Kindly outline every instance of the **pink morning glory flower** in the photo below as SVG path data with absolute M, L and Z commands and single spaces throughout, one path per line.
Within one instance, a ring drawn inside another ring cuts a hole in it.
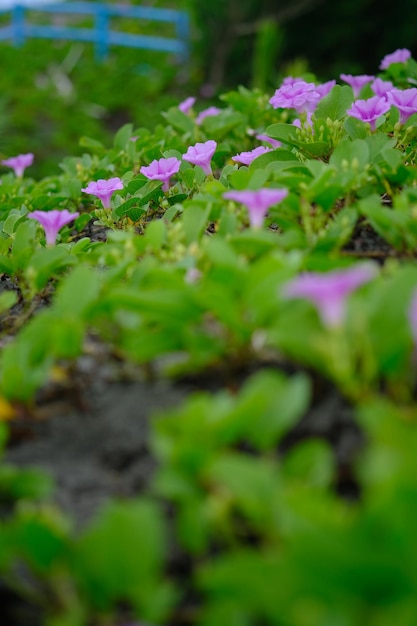
M 376 78 L 371 84 L 371 88 L 372 90 L 377 96 L 382 97 L 386 95 L 392 88 L 393 90 L 393 83 L 390 81 L 385 81 L 380 78 Z
M 388 102 L 399 110 L 400 114 L 400 123 L 404 124 L 413 113 L 417 113 L 417 88 L 411 88 L 403 90 L 394 88 L 387 93 Z
M 331 80 L 324 83 L 316 85 L 316 92 L 319 93 L 321 99 L 330 93 L 330 92 L 336 84 L 336 80 Z
M 317 309 L 324 325 L 328 327 L 336 327 L 341 325 L 344 321 L 347 298 L 351 293 L 363 284 L 373 279 L 377 273 L 376 266 L 369 264 L 361 264 L 345 269 L 330 271 L 326 273 L 308 272 L 302 274 L 285 284 L 281 294 L 286 298 L 299 298 L 311 301 Z
M 367 84 L 371 82 L 375 79 L 375 76 L 367 75 L 360 75 L 356 76 L 345 74 L 340 74 L 340 78 L 347 83 L 352 87 L 355 98 L 359 96 L 361 89 Z
M 139 171 L 149 179 L 163 181 L 162 191 L 169 191 L 170 181 L 171 177 L 179 171 L 181 163 L 181 161 L 175 157 L 170 157 L 168 158 L 162 158 L 158 160 L 154 160 L 147 166 L 142 166 Z
M 24 170 L 32 164 L 34 159 L 34 153 L 27 153 L 23 154 L 0 161 L 2 165 L 12 168 L 14 170 L 15 176 L 19 178 L 23 176 Z
M 245 165 L 248 165 L 259 156 L 268 152 L 272 149 L 263 146 L 259 146 L 252 150 L 253 151 L 248 151 L 242 152 L 232 157 L 232 161 Z
M 404 63 L 411 57 L 411 53 L 409 49 L 401 48 L 403 49 L 398 49 L 392 53 L 387 55 L 383 58 L 379 67 L 382 71 L 383 70 L 387 69 L 391 64 L 396 63 Z
M 188 114 L 191 109 L 195 103 L 197 98 L 193 97 L 188 97 L 178 105 L 178 109 L 185 114 Z
M 234 191 L 227 192 L 223 194 L 224 198 L 244 204 L 248 209 L 250 225 L 254 228 L 261 228 L 265 217 L 269 209 L 273 206 L 281 202 L 289 194 L 287 189 L 262 188 L 255 191 L 250 190 Z
M 390 105 L 385 97 L 374 96 L 366 100 L 357 100 L 352 104 L 351 108 L 346 111 L 347 115 L 353 117 L 370 124 L 371 130 L 374 131 L 376 127 L 376 120 L 390 109 Z
M 99 180 L 90 182 L 87 187 L 80 190 L 89 194 L 94 195 L 100 199 L 104 209 L 111 209 L 111 197 L 113 193 L 117 190 L 123 189 L 123 183 L 119 177 L 114 177 L 109 179 L 99 179 Z
M 275 139 L 263 134 L 257 134 L 255 138 L 259 140 L 270 144 L 273 149 L 281 147 L 281 142 Z
M 320 95 L 317 91 L 314 83 L 308 83 L 305 81 L 300 79 L 290 83 L 284 84 L 278 89 L 276 91 L 274 95 L 269 101 L 273 108 L 293 108 L 299 113 L 306 111 L 313 111 L 320 99 Z
M 220 108 L 213 106 L 211 106 L 206 109 L 202 111 L 197 115 L 196 122 L 197 125 L 201 125 L 201 124 L 205 118 L 213 116 L 217 116 L 217 115 L 222 112 Z
M 217 147 L 217 142 L 213 140 L 209 140 L 203 143 L 197 142 L 194 146 L 190 146 L 187 151 L 183 156 L 183 159 L 193 164 L 201 167 L 206 175 L 212 175 L 211 160 L 213 155 Z
M 79 216 L 79 212 L 72 213 L 65 209 L 66 210 L 52 210 L 47 212 L 38 210 L 34 211 L 28 215 L 28 217 L 37 220 L 42 226 L 45 232 L 47 245 L 53 245 L 55 244 L 58 231 L 64 226 L 74 220 Z

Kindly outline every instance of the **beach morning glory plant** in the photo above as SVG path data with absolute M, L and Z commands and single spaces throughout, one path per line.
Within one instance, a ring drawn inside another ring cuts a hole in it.
M 274 109 L 281 108 L 293 108 L 299 113 L 308 111 L 313 112 L 322 96 L 317 91 L 314 83 L 307 83 L 305 80 L 297 79 L 292 82 L 282 84 L 280 88 L 276 90 L 274 95 L 269 101 Z
M 211 160 L 217 147 L 217 142 L 213 140 L 209 140 L 202 143 L 198 142 L 193 146 L 189 147 L 183 157 L 183 159 L 193 164 L 201 167 L 206 175 L 212 175 Z
M 207 117 L 216 116 L 220 113 L 221 113 L 221 109 L 217 107 L 213 106 L 212 106 L 202 111 L 197 115 L 196 122 L 197 125 L 201 125 L 201 124 Z
M 288 194 L 288 190 L 284 188 L 280 189 L 268 188 L 262 188 L 256 191 L 250 190 L 242 190 L 230 191 L 223 194 L 224 199 L 232 200 L 244 204 L 248 210 L 250 223 L 251 227 L 258 229 L 262 227 L 266 214 L 271 207 L 281 202 Z
M 263 146 L 259 146 L 251 151 L 242 152 L 232 157 L 232 161 L 245 165 L 250 165 L 254 159 L 261 155 L 271 151 L 271 149 Z
M 27 153 L 25 154 L 21 154 L 17 156 L 6 159 L 1 161 L 2 165 L 9 167 L 13 169 L 16 177 L 21 178 L 26 168 L 32 165 L 34 158 L 34 153 Z
M 388 102 L 399 110 L 400 114 L 400 123 L 404 124 L 412 114 L 417 113 L 417 88 L 411 88 L 403 90 L 394 88 L 387 93 Z
M 188 114 L 191 109 L 195 103 L 197 98 L 193 97 L 188 97 L 178 105 L 178 109 L 185 114 Z
M 65 209 L 63 210 L 52 210 L 47 212 L 38 210 L 34 211 L 28 215 L 29 218 L 34 219 L 40 223 L 45 232 L 47 246 L 55 245 L 58 232 L 62 227 L 76 219 L 80 214 L 77 212 L 72 213 Z
M 375 80 L 375 76 L 371 75 L 359 75 L 355 76 L 348 74 L 340 74 L 340 78 L 347 83 L 352 87 L 355 98 L 359 96 L 360 92 L 365 85 Z
M 405 48 L 401 48 L 403 49 L 398 49 L 392 53 L 387 55 L 383 58 L 379 67 L 382 71 L 383 70 L 387 69 L 391 64 L 396 63 L 406 63 L 411 56 L 411 51 Z
M 111 209 L 111 197 L 113 193 L 117 190 L 123 189 L 123 183 L 119 177 L 114 177 L 109 179 L 99 179 L 99 180 L 90 182 L 87 187 L 82 189 L 83 192 L 89 194 L 94 195 L 100 199 L 102 203 L 104 209 Z
M 162 191 L 169 191 L 171 177 L 177 173 L 180 169 L 181 161 L 175 157 L 170 157 L 168 158 L 162 158 L 158 160 L 154 160 L 147 166 L 143 166 L 140 168 L 140 172 L 149 179 L 163 181 Z
M 375 132 L 377 119 L 390 110 L 390 105 L 385 97 L 381 97 L 376 95 L 366 100 L 356 100 L 346 112 L 350 116 L 370 124 L 371 130 Z
M 348 296 L 361 285 L 373 279 L 377 273 L 376 265 L 363 263 L 346 269 L 330 271 L 326 273 L 312 272 L 306 272 L 298 276 L 284 285 L 280 294 L 289 299 L 296 298 L 306 299 L 313 303 L 318 311 L 324 326 L 331 328 L 340 326 L 343 322 L 345 317 L 346 303 Z

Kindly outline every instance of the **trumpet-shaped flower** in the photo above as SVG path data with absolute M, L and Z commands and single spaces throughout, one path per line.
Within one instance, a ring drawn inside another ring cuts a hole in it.
M 188 113 L 195 103 L 197 98 L 193 97 L 188 97 L 178 105 L 178 109 L 185 114 L 189 114 Z
M 371 88 L 372 90 L 377 96 L 381 97 L 386 96 L 387 92 L 388 92 L 393 89 L 393 83 L 390 81 L 385 81 L 380 78 L 376 78 L 371 84 Z
M 282 143 L 280 141 L 270 137 L 264 134 L 257 134 L 256 137 L 259 141 L 265 142 L 270 144 L 270 145 L 273 149 L 281 147 Z
M 292 82 L 284 84 L 278 89 L 269 101 L 273 108 L 293 108 L 299 113 L 306 111 L 314 111 L 317 104 L 320 99 L 320 95 L 317 91 L 314 83 L 308 83 L 301 79 Z
M 211 160 L 217 147 L 217 142 L 213 140 L 209 140 L 203 143 L 198 142 L 194 146 L 190 146 L 187 151 L 183 156 L 183 159 L 193 164 L 201 167 L 206 175 L 212 175 Z
M 221 114 L 221 109 L 217 107 L 213 106 L 212 106 L 202 111 L 197 115 L 196 122 L 197 125 L 201 125 L 201 124 L 205 118 L 213 116 L 217 116 L 220 112 Z
M 284 188 L 280 189 L 266 188 L 262 188 L 255 191 L 250 190 L 234 191 L 227 192 L 223 194 L 224 198 L 244 204 L 248 209 L 250 225 L 254 228 L 258 228 L 262 227 L 264 219 L 269 209 L 273 206 L 281 202 L 288 194 L 288 190 Z
M 42 226 L 45 232 L 47 245 L 54 245 L 55 243 L 58 232 L 62 227 L 76 219 L 79 216 L 79 212 L 72 213 L 65 209 L 66 210 L 52 210 L 47 212 L 38 210 L 34 211 L 28 215 L 28 217 L 37 220 Z
M 374 96 L 366 100 L 357 100 L 352 104 L 351 108 L 346 111 L 347 115 L 353 117 L 370 124 L 371 129 L 374 131 L 376 127 L 376 120 L 390 109 L 390 105 L 385 97 Z
M 316 85 L 316 89 L 317 93 L 319 93 L 321 99 L 330 93 L 330 92 L 336 84 L 336 80 L 331 80 L 324 83 Z
M 250 151 L 242 152 L 232 157 L 232 161 L 245 165 L 250 165 L 250 163 L 259 156 L 268 152 L 272 149 L 262 146 L 260 146 Z
M 311 301 L 317 309 L 324 325 L 328 327 L 336 327 L 341 325 L 344 321 L 346 306 L 346 300 L 351 293 L 363 284 L 373 279 L 377 273 L 375 265 L 369 263 L 357 265 L 348 269 L 336 270 L 325 273 L 307 272 L 302 274 L 285 284 L 281 293 L 286 298 L 299 298 Z
M 114 177 L 109 179 L 99 179 L 99 180 L 90 182 L 87 187 L 82 189 L 83 192 L 89 194 L 94 195 L 100 199 L 102 203 L 104 209 L 111 209 L 111 197 L 113 193 L 117 190 L 123 189 L 123 183 L 119 177 Z
M 417 113 L 417 88 L 411 88 L 403 90 L 395 88 L 388 92 L 386 96 L 390 104 L 398 109 L 400 113 L 400 123 L 404 124 L 412 114 Z
M 140 168 L 140 172 L 149 179 L 163 181 L 162 191 L 169 191 L 170 181 L 171 177 L 179 171 L 181 163 L 181 161 L 175 157 L 170 157 L 168 158 L 162 158 L 158 160 L 154 160 L 147 166 L 143 166 Z
M 396 63 L 405 63 L 411 57 L 411 53 L 409 49 L 401 48 L 403 49 L 398 49 L 392 53 L 387 55 L 383 58 L 379 67 L 382 71 L 383 70 L 387 69 L 391 64 Z
M 2 165 L 9 167 L 13 169 L 16 177 L 21 178 L 26 168 L 32 165 L 34 158 L 34 153 L 27 153 L 23 154 L 0 161 Z
M 359 96 L 361 89 L 367 84 L 371 82 L 375 79 L 375 76 L 367 75 L 359 75 L 355 76 L 346 74 L 340 74 L 340 78 L 347 83 L 352 87 L 355 98 Z

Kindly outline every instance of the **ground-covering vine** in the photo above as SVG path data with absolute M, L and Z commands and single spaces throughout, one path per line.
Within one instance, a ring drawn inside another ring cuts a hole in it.
M 289 76 L 272 96 L 242 88 L 223 95 L 218 106 L 202 112 L 193 97 L 162 113 L 164 121 L 153 133 L 128 123 L 116 133 L 112 148 L 84 137 L 85 155 L 65 158 L 59 175 L 36 180 L 30 178 L 31 154 L 7 158 L 0 188 L 0 312 L 1 318 L 0 407 L 2 446 L 5 451 L 16 418 L 35 419 L 40 394 L 60 372 L 68 376 L 92 340 L 147 380 L 193 378 L 200 390 L 180 406 L 153 417 L 149 444 L 158 466 L 146 492 L 133 500 L 112 502 L 84 527 L 78 530 L 50 499 L 52 485 L 47 476 L 4 463 L 0 467 L 0 572 L 5 585 L 36 609 L 32 622 L 48 626 L 121 626 L 128 623 L 179 626 L 298 626 L 415 624 L 417 619 L 415 559 L 416 464 L 417 236 L 417 65 L 408 52 L 400 49 L 382 60 L 378 76 L 342 76 L 323 85 Z M 362 445 L 348 461 L 340 459 L 331 439 L 296 435 L 298 426 L 317 409 L 319 399 L 331 389 L 361 435 Z M 342 489 L 348 478 L 355 486 L 354 497 Z M 208 380 L 215 380 L 215 391 L 207 391 Z

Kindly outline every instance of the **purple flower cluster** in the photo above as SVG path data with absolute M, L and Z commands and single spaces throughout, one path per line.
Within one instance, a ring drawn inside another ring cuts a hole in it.
M 289 108 L 294 109 L 299 113 L 313 111 L 321 98 L 320 94 L 317 91 L 314 83 L 308 83 L 301 79 L 292 79 L 292 82 L 284 82 L 280 88 L 276 90 L 274 95 L 269 101 L 273 108 Z

